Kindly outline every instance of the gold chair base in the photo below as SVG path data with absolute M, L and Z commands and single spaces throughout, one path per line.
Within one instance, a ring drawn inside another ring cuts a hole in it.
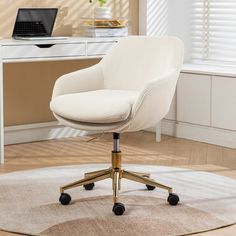
M 66 185 L 60 188 L 60 192 L 62 193 L 66 190 L 81 186 L 86 185 L 100 181 L 105 179 L 110 178 L 112 179 L 113 193 L 113 200 L 114 204 L 119 202 L 119 192 L 121 185 L 121 179 L 124 178 L 133 181 L 148 185 L 153 187 L 157 187 L 166 190 L 171 194 L 172 192 L 172 188 L 168 186 L 162 184 L 150 179 L 150 174 L 146 173 L 130 172 L 125 170 L 121 168 L 121 152 L 112 152 L 112 167 L 108 169 L 96 171 L 88 173 L 85 173 L 85 178 Z

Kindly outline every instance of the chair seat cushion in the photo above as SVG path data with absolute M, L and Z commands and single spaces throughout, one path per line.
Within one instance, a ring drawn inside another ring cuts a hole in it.
M 97 90 L 93 91 L 70 94 L 62 95 L 56 97 L 51 101 L 50 106 L 51 110 L 56 114 L 67 119 L 79 122 L 94 123 L 99 123 L 103 124 L 108 123 L 112 123 L 124 121 L 131 115 L 132 106 L 136 100 L 139 94 L 139 91 L 121 90 L 109 90 Z

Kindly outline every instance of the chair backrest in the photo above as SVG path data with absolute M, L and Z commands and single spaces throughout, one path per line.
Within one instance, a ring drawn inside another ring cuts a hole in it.
M 104 85 L 106 89 L 110 89 L 141 90 L 148 81 L 158 78 L 167 73 L 172 69 L 181 69 L 183 58 L 183 44 L 178 38 L 169 36 L 161 37 L 135 36 L 129 36 L 131 37 L 124 38 L 119 41 L 102 60 L 101 63 L 103 69 L 104 81 Z

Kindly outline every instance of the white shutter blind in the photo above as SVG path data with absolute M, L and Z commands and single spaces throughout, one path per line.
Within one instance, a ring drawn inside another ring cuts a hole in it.
M 192 34 L 192 60 L 196 62 L 212 64 L 236 64 L 236 0 L 193 0 L 193 11 Z

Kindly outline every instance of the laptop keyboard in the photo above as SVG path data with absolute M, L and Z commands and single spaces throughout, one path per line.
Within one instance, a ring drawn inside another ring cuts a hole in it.
M 44 25 L 41 21 L 29 21 L 31 22 L 25 21 L 17 21 L 15 27 L 15 34 L 19 36 L 21 35 L 28 36 L 34 36 L 32 35 L 42 36 L 47 35 L 47 32 Z

